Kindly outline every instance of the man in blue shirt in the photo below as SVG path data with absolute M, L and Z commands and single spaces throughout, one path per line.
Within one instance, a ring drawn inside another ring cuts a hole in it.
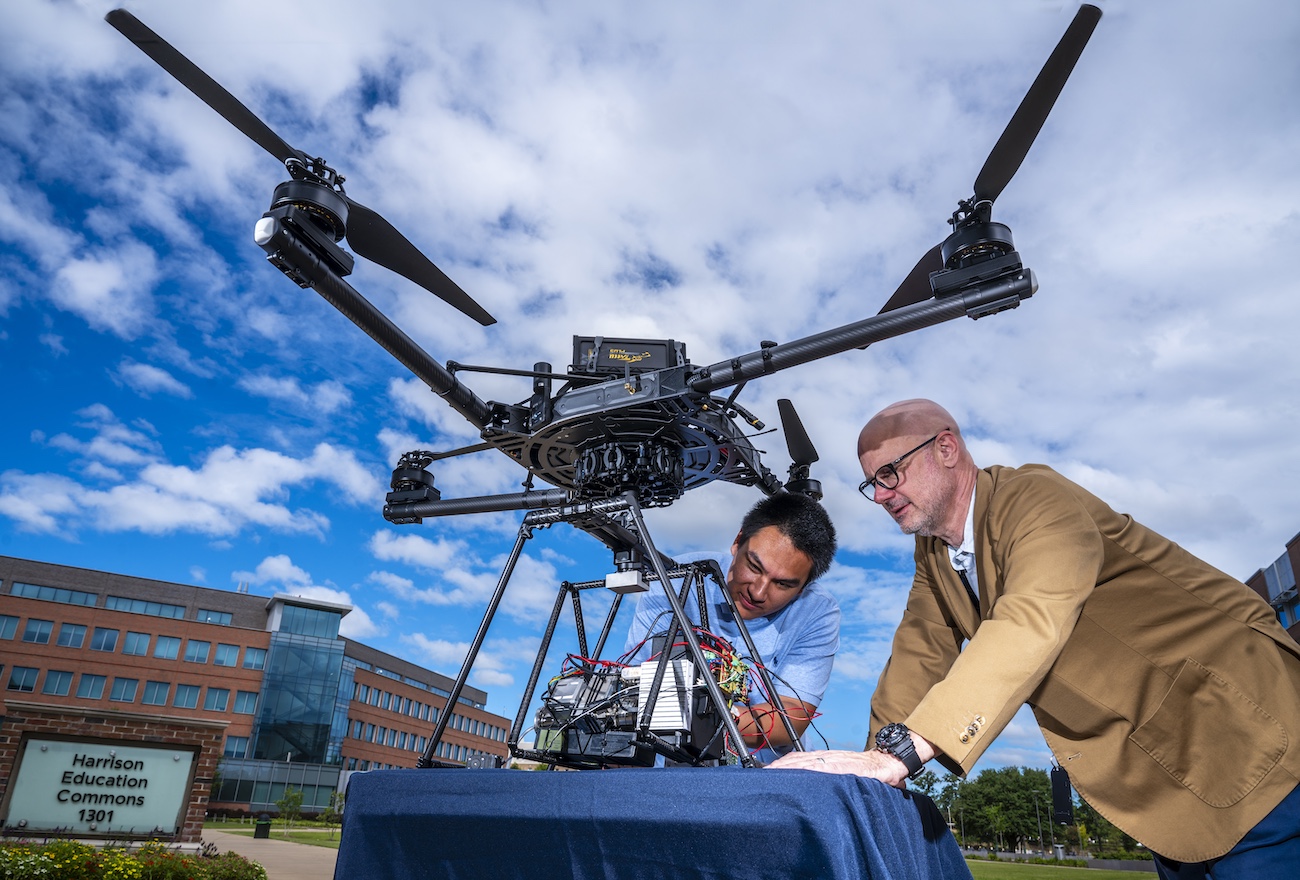
M 731 561 L 723 563 L 727 590 L 779 692 L 775 695 L 765 694 L 752 675 L 749 705 L 738 710 L 737 723 L 744 741 L 761 763 L 791 749 L 791 742 L 777 711 L 785 711 L 800 737 L 808 726 L 824 694 L 838 647 L 840 614 L 836 600 L 814 581 L 828 571 L 836 549 L 835 529 L 822 506 L 806 495 L 779 493 L 760 500 L 746 515 L 731 549 Z M 668 629 L 672 611 L 658 585 L 640 597 L 626 645 L 632 664 L 650 660 L 652 636 Z M 706 595 L 711 631 L 729 641 L 742 655 L 747 649 L 718 585 L 706 578 Z M 694 624 L 698 622 L 698 603 L 689 600 L 684 608 Z

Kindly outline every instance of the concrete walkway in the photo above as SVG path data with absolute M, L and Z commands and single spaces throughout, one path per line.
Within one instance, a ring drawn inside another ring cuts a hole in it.
M 330 880 L 334 874 L 337 853 L 335 849 L 275 839 L 275 831 L 269 839 L 256 839 L 209 829 L 204 829 L 202 836 L 203 841 L 215 844 L 220 852 L 234 852 L 260 864 L 265 868 L 269 880 Z

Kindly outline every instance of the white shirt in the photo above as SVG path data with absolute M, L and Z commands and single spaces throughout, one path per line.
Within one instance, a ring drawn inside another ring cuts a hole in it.
M 975 491 L 973 487 L 968 504 L 968 507 L 962 542 L 958 547 L 947 546 L 951 564 L 955 570 L 965 572 L 967 581 L 978 598 L 979 590 L 974 553 L 973 518 Z

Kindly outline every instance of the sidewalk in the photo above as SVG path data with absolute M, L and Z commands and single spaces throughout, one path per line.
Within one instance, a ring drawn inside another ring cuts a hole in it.
M 260 864 L 265 868 L 269 880 L 329 880 L 334 874 L 337 853 L 336 849 L 315 846 L 274 839 L 274 831 L 270 839 L 256 839 L 209 829 L 204 829 L 202 836 L 203 841 L 215 844 L 220 852 L 234 852 Z

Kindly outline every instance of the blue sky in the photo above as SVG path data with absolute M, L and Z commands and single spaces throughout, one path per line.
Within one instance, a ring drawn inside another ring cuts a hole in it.
M 195 6 L 144 0 L 127 7 L 247 104 L 291 144 L 326 159 L 348 177 L 348 194 L 381 212 L 500 321 L 484 329 L 396 275 L 362 261 L 350 280 L 437 359 L 521 368 L 569 362 L 574 334 L 679 339 L 700 365 L 873 315 L 921 254 L 945 235 L 950 214 L 1077 7 L 1044 0 L 968 3 L 676 3 L 214 2 Z M 0 554 L 253 593 L 296 592 L 353 604 L 347 635 L 454 676 L 519 525 L 517 513 L 389 525 L 379 516 L 391 467 L 408 448 L 447 449 L 477 441 L 475 431 L 313 292 L 300 290 L 267 263 L 251 234 L 283 170 L 103 22 L 110 3 L 29 1 L 0 8 L 0 346 L 6 430 L 0 436 Z M 843 547 L 827 582 L 844 607 L 843 647 L 818 726 L 834 747 L 861 747 L 869 699 L 911 576 L 910 542 L 858 495 L 854 440 L 863 419 L 894 398 L 932 396 L 958 415 L 979 463 L 1047 462 L 1239 578 L 1273 561 L 1300 527 L 1295 460 L 1298 290 L 1294 265 L 1300 145 L 1300 8 L 1278 3 L 1193 2 L 1113 2 L 1032 153 L 995 208 L 1042 287 L 1022 308 L 974 323 L 964 319 L 751 382 L 739 401 L 773 425 L 778 397 L 792 397 L 823 458 L 816 468 Z M 542 530 L 530 544 L 472 678 L 497 712 L 513 718 L 557 583 L 603 576 L 609 555 L 588 536 L 563 526 Z M 756 490 L 712 484 L 649 516 L 658 545 L 672 554 L 725 549 Z M 496 453 L 435 465 L 444 498 L 517 491 L 524 472 Z M 981 763 L 1048 766 L 1042 739 L 1022 713 Z M 527 379 L 475 375 L 465 379 L 481 398 L 514 403 L 529 395 Z M 789 464 L 776 435 L 756 440 L 776 474 Z

